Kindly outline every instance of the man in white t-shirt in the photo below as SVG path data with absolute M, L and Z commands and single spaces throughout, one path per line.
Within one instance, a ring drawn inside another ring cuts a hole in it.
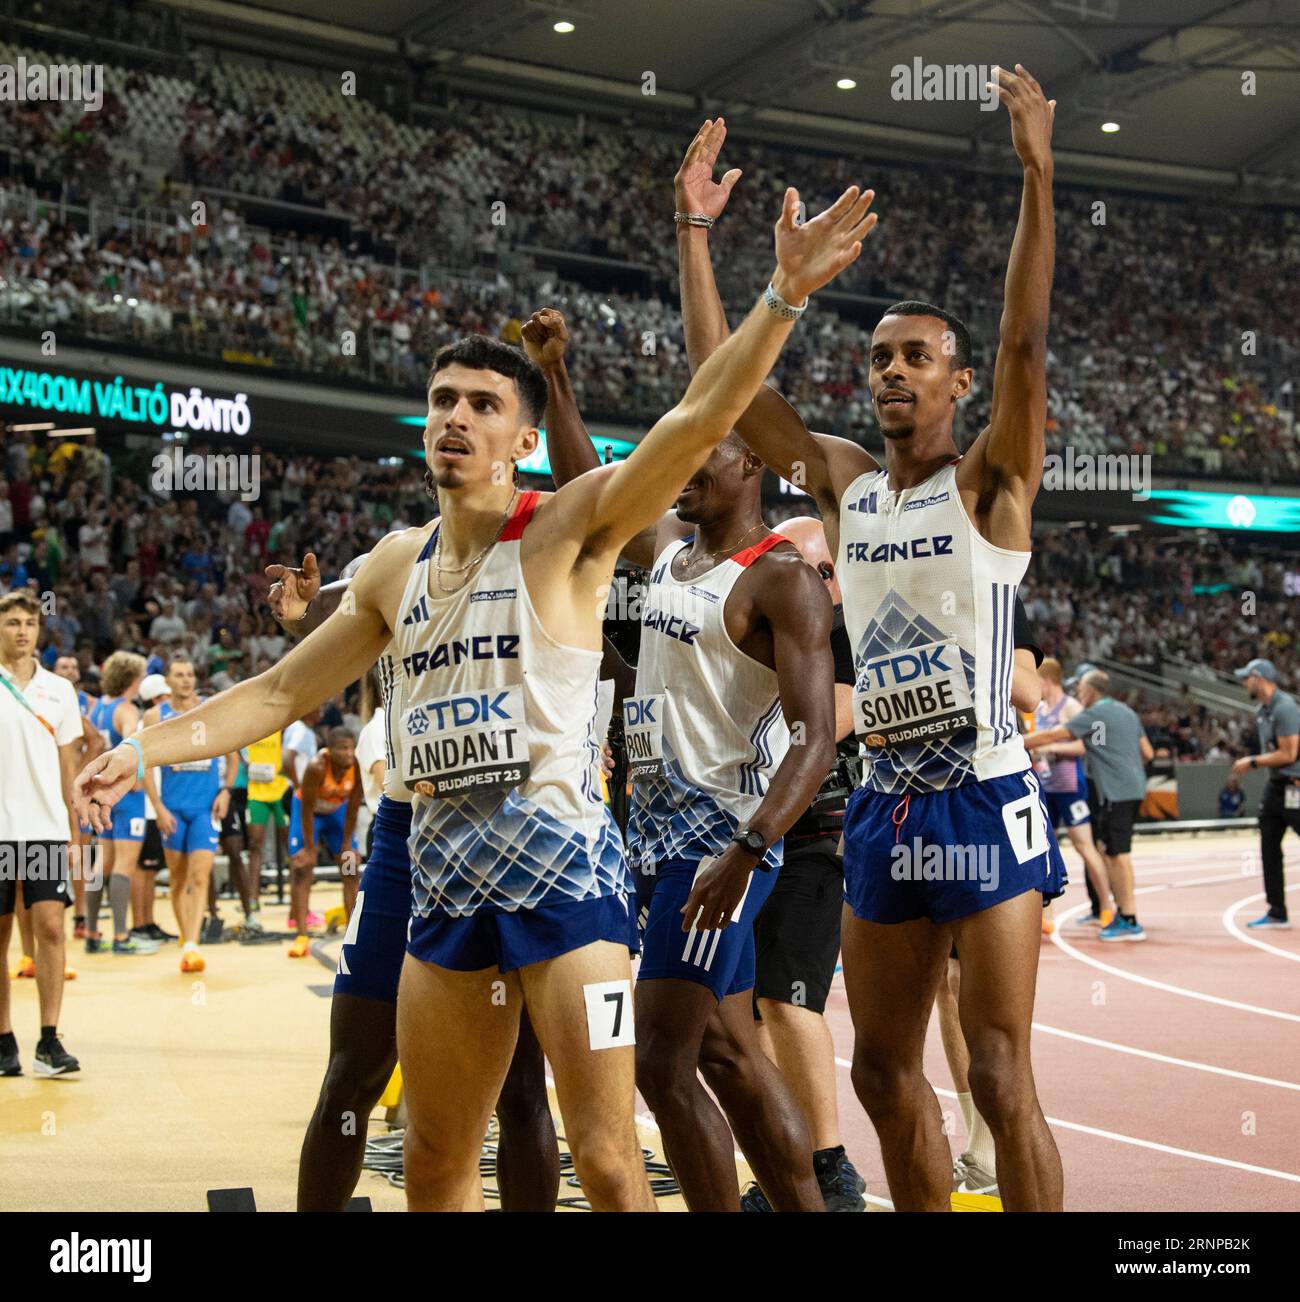
M 320 709 L 315 709 L 284 730 L 282 744 L 283 751 L 282 770 L 296 788 L 300 787 L 307 765 L 319 749 L 319 745 L 314 728 L 320 717 Z
M 71 825 L 67 798 L 79 759 L 77 745 L 82 736 L 82 722 L 75 688 L 66 680 L 40 667 L 35 656 L 40 630 L 40 603 L 29 591 L 14 591 L 0 598 L 0 733 L 4 738 L 4 781 L 0 783 L 0 1076 L 22 1075 L 11 1021 L 8 952 L 19 883 L 33 922 L 41 1030 L 35 1057 L 35 1075 L 56 1076 L 79 1070 L 79 1062 L 63 1048 L 56 1033 L 65 979 L 64 909 L 71 903 L 70 868 L 80 871 L 80 862 L 69 864 Z

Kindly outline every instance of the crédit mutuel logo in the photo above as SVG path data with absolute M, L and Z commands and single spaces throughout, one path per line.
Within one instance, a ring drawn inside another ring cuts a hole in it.
M 148 1282 L 151 1278 L 151 1239 L 109 1239 L 83 1238 L 74 1231 L 69 1237 L 52 1240 L 50 1267 L 52 1273 L 130 1274 L 134 1282 Z
M 102 108 L 104 89 L 104 66 L 56 64 L 29 62 L 25 56 L 19 56 L 16 64 L 0 63 L 0 102 L 82 102 L 88 112 L 98 112 Z

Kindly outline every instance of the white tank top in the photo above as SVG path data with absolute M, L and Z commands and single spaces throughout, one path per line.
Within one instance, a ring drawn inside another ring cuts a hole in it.
M 393 713 L 400 780 L 414 793 L 411 841 L 414 912 L 422 917 L 435 910 L 455 916 L 533 908 L 570 901 L 628 894 L 628 880 L 619 831 L 602 799 L 595 723 L 600 652 L 565 646 L 545 632 L 528 596 L 520 562 L 521 539 L 540 494 L 526 491 L 473 581 L 451 597 L 436 596 L 431 583 L 436 527 L 413 568 L 402 597 L 392 647 L 394 679 L 405 677 L 405 698 Z
M 632 855 L 641 862 L 682 858 L 696 859 L 723 851 L 733 834 L 760 806 L 772 775 L 786 754 L 791 738 L 780 705 L 777 673 L 740 651 L 726 631 L 724 615 L 726 599 L 749 565 L 784 538 L 773 534 L 755 546 L 726 559 L 700 577 L 678 581 L 671 572 L 672 560 L 692 541 L 688 538 L 666 548 L 652 569 L 643 618 L 635 697 L 624 702 L 624 731 L 634 788 L 628 830 Z M 765 862 L 778 867 L 783 859 L 780 839 L 767 851 Z
M 857 676 L 853 701 L 855 729 L 865 745 L 864 785 L 885 793 L 924 793 L 1025 770 L 1031 763 L 1017 732 L 1015 711 L 1010 699 L 1014 648 L 1014 601 L 1031 553 L 996 548 L 979 534 L 960 503 L 955 460 L 912 489 L 891 492 L 885 470 L 864 473 L 848 487 L 841 502 L 838 567 L 847 629 L 854 647 Z

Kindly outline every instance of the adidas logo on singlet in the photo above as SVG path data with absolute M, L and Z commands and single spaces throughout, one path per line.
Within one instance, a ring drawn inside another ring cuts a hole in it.
M 428 621 L 430 617 L 427 605 L 427 597 L 422 595 L 419 599 L 411 608 L 403 620 L 403 624 L 408 626 Z
M 868 495 L 848 504 L 848 510 L 865 513 L 875 513 L 877 509 L 877 493 L 873 491 Z

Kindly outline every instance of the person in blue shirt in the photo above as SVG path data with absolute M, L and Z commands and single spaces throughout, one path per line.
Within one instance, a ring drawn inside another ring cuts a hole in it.
M 1235 775 L 1230 775 L 1226 781 L 1218 796 L 1219 814 L 1220 818 L 1235 818 L 1239 816 L 1245 800 L 1245 795 L 1240 786 L 1238 779 Z
M 205 758 L 163 766 L 160 791 L 154 792 L 151 770 L 146 773 L 145 787 L 156 809 L 168 868 L 172 906 L 180 928 L 182 944 L 181 971 L 187 973 L 203 972 L 205 963 L 197 948 L 208 892 L 208 885 L 222 821 L 227 814 L 239 763 L 238 751 L 225 756 L 224 785 L 218 758 Z M 150 709 L 145 716 L 145 726 L 183 714 L 199 705 L 195 667 L 188 655 L 174 654 L 168 664 L 166 677 L 172 700 Z M 195 750 L 202 750 L 202 742 L 195 738 Z

